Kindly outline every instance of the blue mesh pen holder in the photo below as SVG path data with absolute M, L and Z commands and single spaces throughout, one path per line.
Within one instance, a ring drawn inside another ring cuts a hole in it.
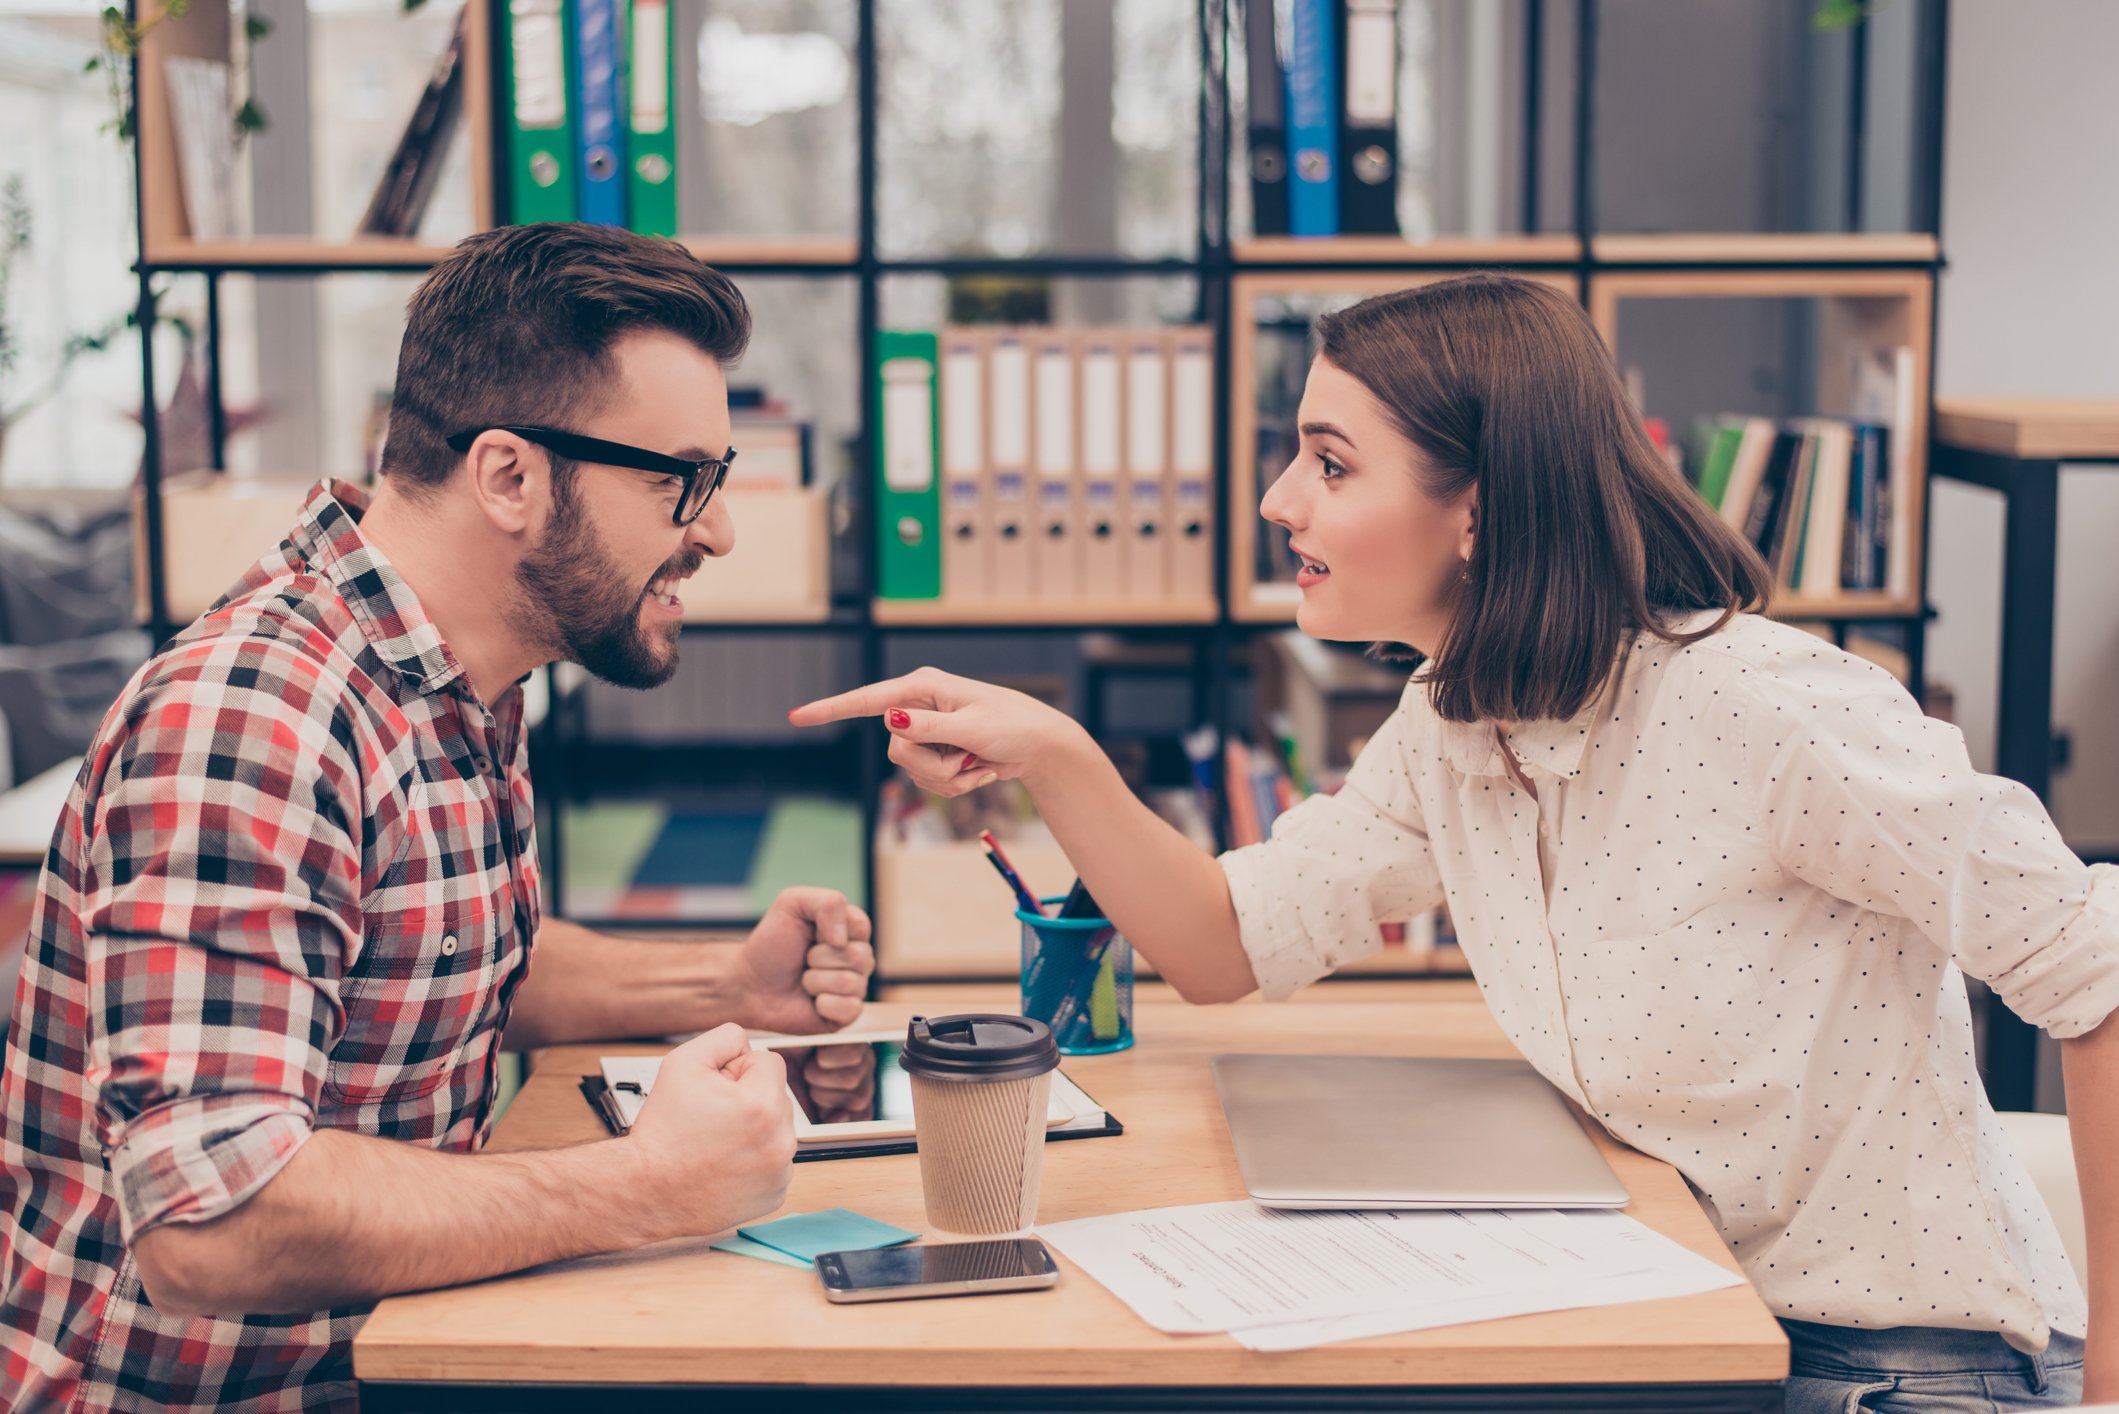
M 1063 1055 L 1089 1055 L 1120 1051 L 1133 1045 L 1134 966 L 1130 945 L 1107 920 L 1096 918 L 1066 919 L 1016 912 L 1022 927 L 1021 966 L 1022 1014 L 1048 1024 Z M 1043 902 L 1056 906 L 1063 901 L 1054 897 Z

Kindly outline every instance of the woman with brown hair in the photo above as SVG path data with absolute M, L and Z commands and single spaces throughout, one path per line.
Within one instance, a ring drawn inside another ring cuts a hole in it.
M 1761 613 L 1771 589 L 1765 565 L 1654 453 L 1595 332 L 1573 302 L 1545 286 L 1478 274 L 1376 298 L 1324 319 L 1299 415 L 1300 451 L 1260 506 L 1301 557 L 1299 626 L 1316 637 L 1408 647 L 1423 661 L 1340 789 L 1281 815 L 1269 841 L 1211 859 L 1150 813 L 1077 723 L 1023 695 L 928 669 L 796 709 L 800 725 L 881 713 L 895 760 L 925 788 L 945 796 L 1019 778 L 1108 916 L 1190 1001 L 1281 996 L 1377 947 L 1377 924 L 1448 902 L 1466 956 L 1497 1021 L 1540 1072 L 1618 1138 L 1681 1169 L 1792 1340 L 1789 1409 L 2041 1407 L 2081 1397 L 2088 1309 L 2050 1219 L 1983 1096 L 1961 972 L 1985 979 L 2025 1018 L 2063 1038 L 2092 1253 L 2111 1272 L 2119 1028 L 2099 1026 L 2119 1000 L 2119 869 L 2082 865 L 2025 788 L 1972 770 L 1956 730 L 1927 717 L 1889 674 Z M 2094 1346 L 2089 1386 L 2119 1399 L 2119 1345 Z

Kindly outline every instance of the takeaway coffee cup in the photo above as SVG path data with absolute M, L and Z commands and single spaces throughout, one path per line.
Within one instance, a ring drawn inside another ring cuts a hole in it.
M 1050 1029 L 1040 1020 L 1002 1014 L 967 1014 L 911 1020 L 901 1063 L 911 1085 L 919 1163 L 929 1224 L 953 1234 L 986 1235 L 1020 1232 L 1034 1225 L 1040 1187 L 1051 1077 L 1060 1056 Z

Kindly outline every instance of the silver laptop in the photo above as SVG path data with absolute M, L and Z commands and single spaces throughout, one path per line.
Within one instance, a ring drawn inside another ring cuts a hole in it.
M 1213 1070 L 1247 1191 L 1262 1206 L 1298 1209 L 1610 1208 L 1625 1206 L 1629 1196 L 1558 1091 L 1521 1060 L 1232 1054 L 1214 1057 Z

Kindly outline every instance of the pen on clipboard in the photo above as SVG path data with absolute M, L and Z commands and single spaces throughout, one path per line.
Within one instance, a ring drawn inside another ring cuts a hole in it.
M 1044 911 L 1036 896 L 1030 891 L 1001 848 L 999 843 L 990 830 L 980 832 L 980 838 L 986 849 L 987 857 L 1011 888 L 1022 912 L 1042 916 Z

